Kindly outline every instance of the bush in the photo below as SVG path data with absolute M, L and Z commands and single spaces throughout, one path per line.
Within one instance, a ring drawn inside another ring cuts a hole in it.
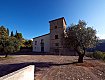
M 105 53 L 103 53 L 103 58 L 101 59 L 105 60 Z
M 100 59 L 105 60 L 105 53 L 100 51 L 96 51 L 93 53 L 93 57 L 97 59 Z

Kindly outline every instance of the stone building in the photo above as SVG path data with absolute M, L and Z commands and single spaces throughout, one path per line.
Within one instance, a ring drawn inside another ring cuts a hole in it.
M 64 52 L 64 50 L 61 44 L 61 34 L 65 32 L 66 28 L 66 22 L 64 17 L 61 17 L 63 18 L 59 18 L 54 20 L 49 21 L 50 27 L 50 33 L 40 36 L 33 38 L 33 51 L 38 52 L 45 52 L 56 53 L 60 53 Z

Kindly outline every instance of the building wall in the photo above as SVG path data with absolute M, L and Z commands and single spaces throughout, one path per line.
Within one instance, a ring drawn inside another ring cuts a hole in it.
M 59 19 L 53 20 L 49 22 L 50 24 L 50 52 L 53 53 L 57 53 L 58 50 L 58 54 L 59 53 L 63 52 L 63 48 L 61 44 L 62 35 L 66 29 L 66 23 L 64 19 L 65 18 L 61 18 Z M 55 35 L 58 35 L 58 39 L 55 39 Z M 54 45 L 57 43 L 60 45 L 58 46 Z M 57 26 L 57 27 L 56 28 L 56 26 Z M 56 50 L 57 50 L 57 51 L 56 52 Z
M 41 41 L 43 38 L 44 44 L 44 52 L 50 52 L 50 34 L 46 34 L 46 35 L 41 36 L 33 39 L 33 51 L 37 52 L 41 52 Z M 37 44 L 35 44 L 35 41 L 37 41 Z
M 49 35 L 44 35 L 34 38 L 33 39 L 33 51 L 40 52 L 41 52 L 41 46 L 40 42 L 41 44 L 41 39 L 44 39 L 44 52 L 56 53 L 54 54 L 59 53 L 65 53 L 65 51 L 61 43 L 62 38 L 62 34 L 64 34 L 66 30 L 66 22 L 64 18 L 65 17 L 61 18 L 49 21 L 50 25 L 50 31 Z M 58 39 L 55 39 L 55 35 L 58 35 Z M 35 46 L 35 41 L 37 41 L 37 43 Z M 58 46 L 56 45 L 58 42 Z

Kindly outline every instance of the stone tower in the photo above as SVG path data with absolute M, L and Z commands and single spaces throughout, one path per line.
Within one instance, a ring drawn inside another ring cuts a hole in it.
M 64 18 L 64 17 L 61 18 L 49 21 L 50 25 L 50 53 L 59 54 L 64 52 L 62 51 L 64 51 L 62 46 L 61 43 L 61 34 L 65 32 L 66 28 L 66 22 Z

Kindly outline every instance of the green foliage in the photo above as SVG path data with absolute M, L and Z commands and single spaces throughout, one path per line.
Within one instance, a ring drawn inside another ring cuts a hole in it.
M 100 51 L 96 51 L 93 53 L 93 57 L 97 59 L 100 59 L 105 60 L 105 53 Z
M 94 58 L 97 59 L 105 60 L 105 52 L 97 51 L 93 52 L 89 52 L 85 55 L 88 57 Z
M 10 36 L 8 36 L 6 28 L 3 26 L 1 26 L 0 29 L 0 52 L 3 52 L 4 50 L 5 45 L 6 47 L 6 42 L 8 41 L 8 37 Z
M 66 33 L 67 34 L 63 34 L 62 43 L 64 47 L 69 49 L 73 48 L 79 55 L 79 59 L 81 56 L 81 60 L 82 59 L 85 53 L 85 49 L 87 48 L 94 47 L 96 44 L 97 43 L 96 30 L 95 30 L 92 28 L 85 25 L 87 25 L 85 21 L 81 20 L 79 20 L 78 24 L 73 24 L 67 28 Z
M 17 31 L 15 37 L 18 39 L 22 39 L 23 35 L 22 37 L 22 33 L 17 33 Z
M 25 40 L 24 44 L 23 42 L 24 46 L 25 47 L 32 47 L 32 40 Z
M 12 30 L 11 33 L 11 37 L 15 36 L 14 35 Z
M 0 39 L 7 39 L 8 37 L 7 31 L 5 27 L 3 26 L 1 26 L 0 29 Z
M 7 33 L 9 37 L 9 29 L 7 27 Z
M 9 37 L 9 40 L 8 40 L 5 52 L 13 53 L 19 51 L 20 49 L 19 45 L 20 47 L 20 43 L 19 40 L 14 37 Z
M 96 30 L 92 29 L 94 28 L 88 27 L 87 27 L 85 22 L 80 20 L 78 24 L 77 25 L 73 25 L 73 24 L 67 28 L 66 33 L 67 36 L 63 38 L 66 40 L 64 40 L 65 44 L 64 43 L 65 47 L 71 48 L 72 46 L 74 49 L 78 48 L 80 50 L 84 48 L 88 48 L 92 47 L 96 44 L 97 40 L 96 34 Z
M 3 26 L 1 26 L 0 29 L 0 51 L 1 53 L 5 53 L 7 57 L 8 52 L 9 53 L 13 53 L 16 52 L 20 50 L 20 41 L 16 38 L 13 36 L 13 31 L 11 32 L 11 36 L 8 35 L 8 33 L 9 29 L 7 29 Z

